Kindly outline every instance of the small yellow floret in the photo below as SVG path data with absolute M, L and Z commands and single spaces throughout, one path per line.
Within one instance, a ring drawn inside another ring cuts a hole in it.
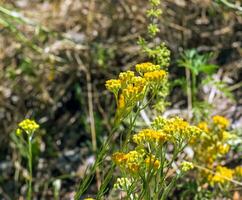
M 213 116 L 213 123 L 220 127 L 220 128 L 225 129 L 229 126 L 229 120 L 227 118 L 217 115 L 215 116 Z

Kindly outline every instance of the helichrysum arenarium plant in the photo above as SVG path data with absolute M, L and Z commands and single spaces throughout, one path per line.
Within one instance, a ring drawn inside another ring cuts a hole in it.
M 32 190 L 33 172 L 32 174 L 33 168 L 32 164 L 33 162 L 33 158 L 32 154 L 33 154 L 32 150 L 32 146 L 34 135 L 39 128 L 39 124 L 37 124 L 34 120 L 26 119 L 24 120 L 18 124 L 18 129 L 17 127 L 16 133 L 19 138 L 19 142 L 23 143 L 22 147 L 26 148 L 28 164 L 28 170 L 29 174 L 28 183 L 28 188 L 27 199 L 30 200 L 32 199 Z

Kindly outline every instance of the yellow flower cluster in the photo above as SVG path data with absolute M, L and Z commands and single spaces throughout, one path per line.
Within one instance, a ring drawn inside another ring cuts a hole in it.
M 140 73 L 144 73 L 149 72 L 156 71 L 160 69 L 160 66 L 158 65 L 153 65 L 155 64 L 148 62 L 144 62 L 146 63 L 137 64 L 135 67 L 136 71 Z
M 229 125 L 229 120 L 227 118 L 217 115 L 215 116 L 213 116 L 212 120 L 213 118 L 213 123 L 222 129 L 226 129 Z
M 137 105 L 137 102 L 141 101 L 147 93 L 151 90 L 159 90 L 164 84 L 167 80 L 167 74 L 165 71 L 161 70 L 159 65 L 155 65 L 151 63 L 142 63 L 136 65 L 136 71 L 141 75 L 136 77 L 135 72 L 131 71 L 121 72 L 118 77 L 118 79 L 107 80 L 105 85 L 108 90 L 114 93 L 117 103 L 117 108 L 118 106 L 116 118 L 119 119 L 131 112 L 133 108 Z
M 179 117 L 169 118 L 171 119 L 166 119 L 162 117 L 158 117 L 154 120 L 153 125 L 156 129 L 160 130 L 166 135 L 174 142 L 178 140 L 188 139 L 188 140 L 200 134 L 201 134 L 201 130 L 198 127 L 190 125 L 190 124 Z
M 24 120 L 18 124 L 19 128 L 16 130 L 16 134 L 19 135 L 24 131 L 28 134 L 32 134 L 34 132 L 38 129 L 39 129 L 39 124 L 37 124 L 34 120 L 26 119 Z
M 129 84 L 132 79 L 135 75 L 133 71 L 128 71 L 126 72 L 121 72 L 119 75 L 119 80 L 121 81 L 122 87 L 124 87 Z
M 117 93 L 121 87 L 121 81 L 116 79 L 111 79 L 105 82 L 107 83 L 105 85 L 108 90 L 114 93 Z
M 129 188 L 132 184 L 132 179 L 121 177 L 123 178 L 117 178 L 115 185 L 114 183 L 114 188 L 119 189 L 125 189 Z
M 227 182 L 232 179 L 233 179 L 234 170 L 226 168 L 227 167 L 217 166 L 215 174 L 210 174 L 208 177 L 209 182 L 212 186 L 216 184 L 217 183 L 223 184 Z
M 163 80 L 167 75 L 167 73 L 163 70 L 158 70 L 156 71 L 146 72 L 144 75 L 144 77 L 147 81 L 152 82 L 159 82 Z
M 237 166 L 234 170 L 234 172 L 237 176 L 242 177 L 242 166 Z
M 197 125 L 198 127 L 199 128 L 203 131 L 207 133 L 209 132 L 208 124 L 205 122 L 201 122 Z
M 157 159 L 156 159 L 154 155 L 146 155 L 144 150 L 140 150 L 138 151 L 134 150 L 127 153 L 117 152 L 113 154 L 112 159 L 119 167 L 127 172 L 132 173 L 130 174 L 135 174 L 139 172 L 146 172 L 141 170 L 144 170 L 153 169 L 157 170 L 160 166 L 160 161 Z
M 186 172 L 194 168 L 194 167 L 193 163 L 185 161 L 184 160 L 181 164 L 181 170 L 184 172 Z
M 158 143 L 162 143 L 166 141 L 168 138 L 168 136 L 161 131 L 157 131 L 153 129 L 144 129 L 139 132 L 139 133 L 134 135 L 133 137 L 133 141 L 137 144 L 146 144 L 148 142 Z
M 230 146 L 227 142 L 232 136 L 229 132 L 225 131 L 225 128 L 227 128 L 229 124 L 229 120 L 225 118 L 220 116 L 214 116 L 211 123 L 203 122 L 199 122 L 198 127 L 204 132 L 200 135 L 201 136 L 194 139 L 191 144 L 193 147 L 196 157 L 199 161 L 200 162 L 206 164 L 208 168 L 212 167 L 212 166 L 216 159 L 229 152 Z

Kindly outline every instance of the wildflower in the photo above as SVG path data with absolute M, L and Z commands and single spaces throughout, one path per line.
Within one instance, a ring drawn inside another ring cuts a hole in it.
M 165 134 L 170 136 L 172 140 L 189 139 L 196 135 L 200 134 L 201 132 L 201 131 L 198 127 L 189 125 L 190 124 L 182 119 L 183 118 L 177 117 L 167 119 L 160 117 L 158 117 L 154 120 L 153 125 L 154 127 L 163 131 Z
M 159 82 L 163 80 L 167 75 L 167 73 L 163 70 L 155 70 L 157 71 L 147 72 L 145 73 L 144 76 L 145 79 L 150 82 Z
M 117 152 L 113 154 L 112 158 L 114 162 L 118 165 L 120 165 L 127 160 L 127 156 L 123 153 Z
M 216 171 L 214 175 L 210 175 L 208 178 L 210 183 L 212 186 L 217 183 L 219 183 L 223 184 L 232 179 L 233 177 L 234 171 L 225 167 L 219 166 L 217 166 Z
M 129 172 L 133 173 L 137 173 L 139 171 L 141 163 L 142 163 L 144 155 L 142 151 L 138 151 L 134 150 L 135 151 L 131 151 L 125 154 L 126 153 L 122 153 L 118 152 L 113 154 L 112 158 L 113 160 L 117 165 L 123 169 L 127 170 Z
M 37 124 L 34 120 L 26 119 L 24 120 L 18 124 L 19 128 L 17 129 L 16 134 L 18 134 L 18 135 L 22 133 L 22 131 L 24 131 L 28 134 L 32 134 L 34 132 L 38 129 L 39 129 L 39 124 Z
M 133 137 L 133 141 L 137 144 L 144 144 L 148 142 L 155 142 L 155 143 L 159 142 L 163 142 L 167 140 L 168 139 L 168 135 L 164 134 L 162 131 L 158 131 L 151 129 L 144 129 L 139 132 L 139 133 L 134 135 Z
M 154 169 L 159 169 L 160 165 L 160 161 L 156 159 L 154 155 L 150 155 L 146 157 L 145 162 L 148 169 L 152 166 Z
M 125 190 L 131 186 L 132 184 L 132 180 L 131 179 L 122 177 L 123 178 L 117 178 L 115 185 L 114 183 L 114 188 L 118 189 L 122 189 Z
M 217 149 L 218 153 L 223 154 L 221 155 L 228 153 L 228 152 L 230 148 L 231 147 L 227 144 L 223 144 L 219 143 L 217 146 Z
M 185 161 L 184 160 L 181 164 L 181 170 L 184 172 L 186 172 L 194 168 L 194 167 L 193 163 Z
M 121 87 L 121 81 L 116 79 L 109 79 L 111 80 L 107 80 L 105 85 L 108 90 L 114 93 L 117 93 Z
M 132 77 L 134 77 L 135 76 L 133 71 L 125 71 L 127 72 L 123 72 L 119 74 L 119 79 L 121 83 L 121 86 L 124 87 L 128 84 L 129 84 L 130 80 L 131 82 Z
M 96 200 L 93 198 L 87 197 L 89 198 L 85 198 L 84 200 Z
M 242 177 L 242 166 L 237 166 L 234 170 L 234 172 L 237 176 Z
M 153 63 L 147 62 L 145 63 L 137 64 L 135 67 L 136 71 L 140 73 L 144 73 L 149 72 L 156 71 L 160 69 L 160 66 L 158 65 L 154 65 Z
M 145 87 L 147 82 L 146 79 L 143 78 L 139 76 L 136 76 L 131 79 L 131 83 L 136 87 L 137 87 L 139 92 L 143 92 L 142 91 Z
M 218 126 L 222 129 L 226 129 L 229 125 L 229 120 L 227 118 L 217 115 L 215 116 L 213 116 L 213 123 Z
M 209 132 L 208 124 L 205 122 L 201 122 L 196 126 L 199 128 L 203 131 L 207 133 Z

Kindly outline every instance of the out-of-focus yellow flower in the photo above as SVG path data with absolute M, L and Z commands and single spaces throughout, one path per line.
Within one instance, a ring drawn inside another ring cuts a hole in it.
M 229 125 L 229 120 L 227 118 L 217 115 L 215 116 L 213 116 L 212 120 L 213 118 L 213 123 L 223 129 L 226 129 Z
M 118 91 L 121 87 L 121 81 L 116 79 L 109 79 L 111 80 L 107 80 L 105 85 L 108 90 L 112 92 L 117 93 Z
M 87 197 L 89 198 L 85 198 L 84 200 L 96 200 L 93 198 Z
M 166 79 L 167 73 L 163 70 L 156 70 L 158 71 L 146 72 L 144 75 L 144 77 L 147 81 L 152 82 L 159 82 L 163 80 L 165 77 Z
M 227 167 L 217 166 L 216 171 L 214 175 L 209 175 L 208 179 L 210 183 L 212 186 L 218 183 L 224 184 L 224 183 L 228 182 L 228 181 L 233 179 L 233 177 L 234 171 L 231 169 L 225 168 Z
M 242 177 L 242 166 L 238 166 L 234 169 L 234 173 L 238 176 Z
M 160 165 L 160 161 L 157 159 L 156 159 L 154 155 L 150 155 L 146 157 L 145 162 L 148 169 L 152 168 L 151 167 L 155 169 L 159 169 Z
M 160 66 L 158 65 L 153 65 L 155 64 L 148 62 L 144 62 L 146 63 L 137 64 L 135 67 L 136 71 L 140 73 L 144 73 L 149 72 L 156 71 L 160 69 Z
M 39 129 L 39 124 L 37 124 L 34 120 L 26 119 L 24 120 L 18 124 L 19 128 L 17 129 L 16 134 L 18 134 L 18 135 L 22 133 L 22 131 L 24 131 L 28 134 L 32 134 L 34 132 L 38 129 Z
M 217 146 L 218 153 L 222 154 L 223 155 L 227 153 L 228 153 L 228 152 L 230 148 L 231 147 L 227 144 L 223 144 L 219 143 Z
M 202 130 L 207 133 L 209 132 L 208 124 L 205 122 L 201 122 L 197 125 L 199 129 L 200 128 Z
M 193 163 L 185 161 L 184 160 L 181 164 L 181 170 L 184 172 L 186 172 L 194 168 L 194 167 Z

